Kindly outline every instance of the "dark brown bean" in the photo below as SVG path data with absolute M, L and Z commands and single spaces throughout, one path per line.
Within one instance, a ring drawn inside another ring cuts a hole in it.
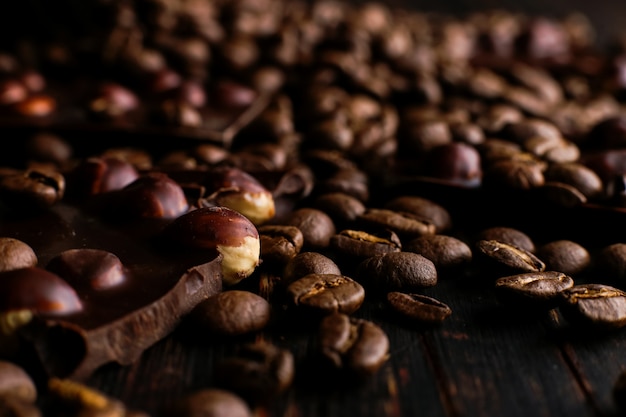
M 539 272 L 545 270 L 545 264 L 538 258 L 530 252 L 513 245 L 494 240 L 479 240 L 476 245 L 479 252 L 498 264 L 514 270 L 522 272 Z
M 393 311 L 402 317 L 415 322 L 434 324 L 442 322 L 452 314 L 450 307 L 434 298 L 418 294 L 409 294 L 398 292 L 389 292 L 387 295 L 387 303 Z
M 297 227 L 302 232 L 304 239 L 303 248 L 308 250 L 326 248 L 328 245 L 331 237 L 336 233 L 335 226 L 331 218 L 323 211 L 311 208 L 302 208 L 294 211 L 288 215 L 283 224 Z
M 285 391 L 291 385 L 294 375 L 294 359 L 291 352 L 266 342 L 258 342 L 253 344 L 247 344 L 238 349 L 233 356 L 228 357 L 218 364 L 215 371 L 215 378 L 218 386 L 232 391 L 240 395 L 245 399 L 254 403 L 265 403 L 269 402 Z
M 263 329 L 269 323 L 271 315 L 271 308 L 269 303 L 262 297 L 251 292 L 239 290 L 229 290 L 213 296 L 202 302 L 192 311 L 190 318 L 195 324 L 194 329 L 205 329 L 217 334 L 235 336 L 255 332 Z
M 562 272 L 568 275 L 575 276 L 581 273 L 589 266 L 591 259 L 589 252 L 581 245 L 575 242 L 568 240 L 559 240 L 545 243 L 537 249 L 536 254 L 539 258 L 543 260 L 546 265 L 546 269 L 549 270 Z
M 251 417 L 252 413 L 244 400 L 230 391 L 213 388 L 206 388 L 186 395 L 175 402 L 173 406 L 166 411 L 166 415 L 172 417 L 199 417 L 203 416 L 220 417 Z
M 477 236 L 477 240 L 495 240 L 515 246 L 516 246 L 529 252 L 535 252 L 536 247 L 532 239 L 527 234 L 516 228 L 500 226 L 494 226 L 480 231 Z
M 470 247 L 464 242 L 454 237 L 443 235 L 427 235 L 412 240 L 406 243 L 403 248 L 404 251 L 417 253 L 432 261 L 438 271 L 453 269 L 466 265 L 472 260 L 472 252 Z
M 0 240 L 0 272 L 37 266 L 38 261 L 37 257 L 33 249 L 28 244 L 16 239 L 6 237 L 2 237 Z
M 435 266 L 431 261 L 419 254 L 408 252 L 396 252 L 375 256 L 367 259 L 359 264 L 356 273 L 359 281 L 365 282 L 373 287 L 389 291 L 398 290 L 412 290 L 436 285 L 438 279 L 438 275 Z
M 370 375 L 375 373 L 384 363 L 388 359 L 389 343 L 388 338 L 382 329 L 370 321 L 352 318 L 345 314 L 334 313 L 325 317 L 320 324 L 319 331 L 320 348 L 322 354 L 334 367 L 361 375 Z
M 312 311 L 319 314 L 327 314 L 335 312 L 340 312 L 346 314 L 350 314 L 357 310 L 363 303 L 365 294 L 363 287 L 357 282 L 346 276 L 330 274 L 310 274 L 291 283 L 286 289 L 287 295 L 292 305 L 305 310 Z
M 452 222 L 450 214 L 446 208 L 428 199 L 416 196 L 399 196 L 387 202 L 384 206 L 384 208 L 395 211 L 412 213 L 425 219 L 435 225 L 436 231 L 438 233 L 444 232 L 452 227 Z
M 277 264 L 283 266 L 291 259 L 299 253 L 302 248 L 304 240 L 302 232 L 296 226 L 265 225 L 257 228 L 259 234 L 261 250 L 261 259 L 265 262 Z
M 281 282 L 286 286 L 295 281 L 309 274 L 328 274 L 341 275 L 340 269 L 334 261 L 321 253 L 315 252 L 301 252 L 290 260 L 288 262 L 284 268 Z
M 586 325 L 600 329 L 613 329 L 623 327 L 626 323 L 626 293 L 616 288 L 610 286 L 598 284 L 585 284 L 575 286 L 563 292 L 563 300 L 560 306 L 560 309 L 567 320 L 574 324 L 581 325 Z

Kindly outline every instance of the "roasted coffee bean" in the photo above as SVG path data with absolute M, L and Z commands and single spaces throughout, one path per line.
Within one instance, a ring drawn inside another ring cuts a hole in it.
M 0 197 L 6 205 L 26 210 L 46 208 L 51 206 L 57 202 L 63 197 L 65 190 L 65 179 L 63 175 L 57 172 L 40 170 L 26 170 L 28 171 L 17 172 L 4 176 L 0 178 Z
M 0 237 L 0 272 L 37 266 L 38 261 L 37 257 L 33 249 L 28 244 L 16 239 L 5 237 Z
M 5 397 L 10 397 L 14 399 L 29 403 L 34 403 L 37 398 L 37 390 L 33 380 L 31 378 L 22 368 L 17 365 L 10 362 L 0 360 L 0 398 Z
M 302 208 L 294 211 L 288 215 L 282 224 L 296 227 L 301 231 L 304 238 L 303 248 L 308 250 L 325 248 L 328 246 L 330 239 L 336 232 L 335 226 L 331 218 L 323 211 L 311 208 Z
M 600 273 L 604 275 L 609 279 L 621 283 L 626 281 L 626 243 L 615 243 L 602 248 L 596 257 L 595 262 Z
M 182 398 L 176 401 L 172 407 L 166 411 L 166 415 L 172 417 L 199 417 L 203 416 L 218 417 L 252 417 L 252 413 L 245 401 L 241 398 L 233 393 L 228 391 L 214 388 L 206 388 L 186 395 Z
M 452 227 L 452 222 L 450 214 L 446 208 L 428 199 L 416 196 L 399 196 L 387 202 L 384 206 L 384 208 L 395 211 L 411 213 L 427 220 L 431 223 L 435 225 L 436 231 L 438 233 L 444 232 Z
M 139 106 L 139 98 L 130 90 L 120 85 L 112 83 L 108 83 L 100 87 L 96 98 L 91 101 L 89 105 L 90 111 L 101 117 L 108 117 L 112 118 L 121 116 L 135 109 Z
M 309 274 L 289 284 L 286 290 L 288 298 L 292 305 L 300 309 L 314 312 L 320 314 L 327 314 L 335 312 L 350 314 L 356 311 L 363 304 L 365 293 L 364 289 L 359 283 L 348 277 L 334 274 L 321 274 Z
M 61 165 L 67 163 L 72 155 L 72 148 L 70 144 L 61 138 L 53 134 L 47 133 L 39 133 L 29 138 L 26 147 L 28 158 L 43 162 L 52 162 Z
M 453 313 L 450 307 L 440 301 L 428 296 L 417 294 L 410 294 L 399 292 L 389 292 L 387 295 L 387 303 L 392 310 L 401 317 L 414 322 L 432 324 L 441 323 Z
M 309 274 L 326 274 L 341 275 L 340 269 L 334 261 L 321 253 L 315 252 L 301 252 L 287 262 L 284 268 L 281 282 L 286 286 L 295 281 Z
M 576 188 L 568 184 L 554 181 L 547 181 L 537 188 L 538 194 L 540 197 L 560 207 L 569 208 L 576 207 L 586 203 L 588 201 L 586 196 Z
M 334 192 L 332 193 L 323 194 L 316 198 L 313 204 L 314 208 L 321 210 L 328 214 L 336 225 L 346 225 L 352 222 L 365 212 L 366 208 L 362 201 L 350 195 L 339 192 Z
M 402 239 L 408 239 L 430 234 L 435 234 L 436 229 L 435 225 L 425 218 L 408 212 L 395 211 L 387 209 L 369 208 L 362 215 L 358 217 L 357 222 L 367 228 L 371 227 L 378 228 L 386 228 L 394 232 Z
M 522 272 L 539 272 L 545 270 L 545 264 L 538 258 L 530 252 L 513 245 L 494 240 L 479 240 L 476 245 L 478 251 L 489 259 L 502 266 Z
M 325 317 L 320 324 L 319 331 L 319 341 L 321 353 L 335 368 L 365 376 L 376 373 L 389 357 L 389 341 L 387 336 L 379 326 L 367 320 L 352 318 L 345 314 L 334 313 Z
M 433 262 L 419 254 L 408 252 L 396 252 L 374 256 L 363 261 L 358 265 L 356 275 L 360 281 L 364 282 L 373 287 L 390 291 L 397 290 L 413 290 L 436 285 L 438 278 L 437 271 Z
M 616 288 L 610 286 L 599 284 L 584 284 L 575 286 L 563 292 L 563 299 L 559 308 L 567 320 L 576 325 L 586 325 L 600 329 L 611 329 L 623 327 L 626 323 L 626 293 Z
M 356 169 L 340 169 L 332 175 L 327 178 L 320 180 L 316 183 L 316 191 L 322 194 L 326 193 L 337 192 L 345 193 L 358 199 L 363 202 L 367 202 L 370 196 L 367 175 L 363 171 Z
M 542 272 L 533 272 L 504 277 L 497 279 L 495 283 L 495 288 L 504 295 L 509 296 L 509 299 L 527 301 L 552 307 L 562 292 L 574 286 L 574 280 L 563 272 L 547 271 Z
M 404 252 L 413 252 L 421 255 L 433 262 L 438 271 L 456 269 L 470 263 L 472 259 L 472 252 L 470 247 L 464 242 L 454 237 L 443 235 L 427 235 L 408 241 L 403 248 Z
M 194 324 L 194 329 L 205 329 L 217 334 L 235 336 L 259 331 L 266 327 L 270 320 L 271 314 L 270 304 L 262 297 L 249 291 L 235 290 L 229 290 L 210 297 L 196 306 L 190 317 Z
M 500 242 L 509 244 L 520 248 L 529 252 L 535 252 L 536 247 L 532 239 L 525 233 L 518 229 L 510 227 L 500 226 L 494 226 L 480 231 L 477 236 L 477 240 L 496 240 Z
M 577 243 L 569 240 L 557 240 L 542 245 L 537 249 L 536 254 L 546 265 L 547 270 L 563 272 L 565 274 L 575 276 L 581 273 L 589 266 L 591 259 L 589 252 L 584 247 Z
M 453 140 L 471 145 L 477 145 L 482 144 L 485 140 L 485 136 L 483 130 L 478 126 L 474 124 L 470 123 L 457 123 L 450 126 L 451 131 L 453 138 Z
M 294 375 L 294 359 L 292 353 L 267 342 L 256 342 L 258 343 L 243 345 L 234 355 L 225 359 L 216 365 L 215 376 L 216 383 L 219 387 L 233 391 L 252 403 L 266 403 L 271 401 L 288 389 L 292 382 Z
M 400 240 L 394 232 L 387 230 L 377 233 L 372 233 L 356 230 L 346 229 L 333 236 L 330 241 L 328 248 L 340 257 L 346 256 L 351 259 L 358 259 L 362 260 L 376 255 L 393 252 L 399 252 L 402 246 Z
M 265 225 L 257 228 L 259 234 L 261 249 L 261 259 L 265 262 L 274 263 L 283 266 L 291 259 L 299 253 L 302 248 L 304 240 L 302 232 L 296 226 Z
M 406 136 L 404 142 L 410 151 L 420 154 L 424 154 L 438 146 L 449 144 L 452 140 L 452 135 L 446 122 L 442 120 L 431 120 L 416 124 L 412 124 L 401 129 L 406 131 Z
M 545 181 L 543 172 L 545 168 L 545 164 L 540 161 L 529 160 L 525 161 L 513 160 L 499 160 L 489 165 L 485 174 L 485 181 L 489 180 L 502 186 L 509 187 L 513 189 L 519 189 L 526 190 L 543 185 Z

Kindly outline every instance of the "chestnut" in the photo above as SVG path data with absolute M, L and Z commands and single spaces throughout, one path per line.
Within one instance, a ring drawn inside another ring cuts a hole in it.
M 126 277 L 126 272 L 122 263 L 118 257 L 112 253 L 102 250 L 85 248 L 87 249 L 72 249 L 64 251 L 51 260 L 46 267 L 50 271 L 56 273 L 62 277 L 74 287 L 78 289 L 85 288 L 99 290 L 110 288 L 118 285 L 124 282 Z
M 165 230 L 165 235 L 175 242 L 191 248 L 204 249 L 215 249 L 223 256 L 222 263 L 223 282 L 229 285 L 234 285 L 251 274 L 259 264 L 260 254 L 260 240 L 258 231 L 250 220 L 238 212 L 225 207 L 204 207 L 189 212 L 175 219 Z
M 272 193 L 268 190 L 255 178 L 244 171 L 237 168 L 219 168 L 212 171 L 211 184 L 207 184 L 212 193 L 208 199 L 217 205 L 230 208 L 242 214 L 252 221 L 255 225 L 259 225 L 271 219 L 275 214 L 275 205 Z
M 108 83 L 101 86 L 96 97 L 89 103 L 89 109 L 95 114 L 107 117 L 117 117 L 125 114 L 135 109 L 139 106 L 139 100 L 133 92 L 126 88 L 118 84 L 112 83 Z
M 57 315 L 71 314 L 82 310 L 82 304 L 73 288 L 65 281 L 55 274 L 44 269 L 36 267 L 29 267 L 0 273 L 0 312 L 7 312 L 21 310 L 28 310 L 38 313 Z
M 111 157 L 93 157 L 85 160 L 76 167 L 68 176 L 68 193 L 79 197 L 83 197 L 122 189 L 129 184 L 139 178 L 139 174 L 132 164 L 117 158 Z
M 135 218 L 170 219 L 176 218 L 187 211 L 189 206 L 183 190 L 180 185 L 163 173 L 151 173 L 140 177 L 119 191 L 115 204 L 117 213 Z

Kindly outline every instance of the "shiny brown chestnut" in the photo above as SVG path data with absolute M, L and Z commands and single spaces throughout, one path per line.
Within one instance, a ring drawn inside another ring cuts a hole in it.
M 207 199 L 220 206 L 227 207 L 236 211 L 242 214 L 252 221 L 255 225 L 259 225 L 273 218 L 275 214 L 275 205 L 272 193 L 268 190 L 255 178 L 244 171 L 237 168 L 220 168 L 212 171 L 211 178 L 211 184 L 208 184 L 212 193 Z
M 216 249 L 223 256 L 222 265 L 223 281 L 228 285 L 233 285 L 250 275 L 259 264 L 260 254 L 260 240 L 258 231 L 250 220 L 238 212 L 225 207 L 204 207 L 189 212 L 175 219 L 163 233 L 176 243 L 198 249 Z
M 122 189 L 123 188 L 139 178 L 139 173 L 131 164 L 118 158 L 108 157 L 93 157 L 85 160 L 76 167 L 68 176 L 68 193 L 80 197 L 93 195 Z
M 122 263 L 118 257 L 110 252 L 102 250 L 85 248 L 86 249 L 72 249 L 64 251 L 52 259 L 48 264 L 46 268 L 62 277 L 74 287 L 80 290 L 82 288 L 91 288 L 97 290 L 102 290 L 117 286 L 125 281 L 126 275 L 126 271 Z
M 0 273 L 0 312 L 8 312 L 22 310 L 30 310 L 34 312 L 52 315 L 60 315 L 71 314 L 82 310 L 82 304 L 75 290 L 65 281 L 55 274 L 39 267 L 29 267 Z
M 183 190 L 180 185 L 163 173 L 150 173 L 137 179 L 125 187 L 117 193 L 114 205 L 116 214 L 133 218 L 172 219 L 177 217 L 186 212 L 189 207 Z

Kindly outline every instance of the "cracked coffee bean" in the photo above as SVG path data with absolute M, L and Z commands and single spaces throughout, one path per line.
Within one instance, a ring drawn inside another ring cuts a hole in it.
M 259 342 L 252 344 L 247 344 L 240 347 L 234 355 L 226 358 L 216 365 L 215 379 L 218 386 L 236 393 L 245 399 L 254 403 L 267 403 L 288 389 L 294 379 L 294 359 L 291 352 L 267 342 Z
M 441 323 L 453 313 L 450 307 L 440 301 L 428 296 L 417 294 L 408 294 L 396 291 L 387 293 L 387 303 L 392 310 L 401 317 L 410 321 L 431 324 Z
M 388 358 L 389 340 L 387 336 L 379 326 L 367 320 L 352 318 L 345 314 L 334 313 L 325 317 L 320 324 L 319 331 L 319 340 L 321 355 L 336 368 L 364 376 L 375 374 Z
M 545 270 L 545 265 L 541 260 L 531 253 L 518 247 L 494 240 L 479 240 L 476 245 L 478 251 L 488 259 L 502 266 L 522 272 L 539 272 Z
M 574 286 L 574 280 L 563 272 L 547 271 L 541 272 L 533 272 L 498 278 L 495 283 L 496 289 L 509 300 L 520 301 L 526 301 L 529 306 L 533 304 L 544 306 L 554 307 L 558 298 L 562 292 Z
M 361 284 L 348 277 L 334 274 L 309 274 L 291 283 L 286 289 L 287 295 L 292 305 L 300 309 L 311 311 L 321 314 L 327 314 L 335 312 L 350 314 L 354 312 L 360 307 L 364 300 L 365 292 Z
M 626 323 L 626 292 L 610 286 L 599 284 L 583 284 L 572 287 L 562 293 L 562 300 L 559 307 L 565 318 L 574 325 L 585 326 L 600 329 L 614 329 L 623 327 Z

